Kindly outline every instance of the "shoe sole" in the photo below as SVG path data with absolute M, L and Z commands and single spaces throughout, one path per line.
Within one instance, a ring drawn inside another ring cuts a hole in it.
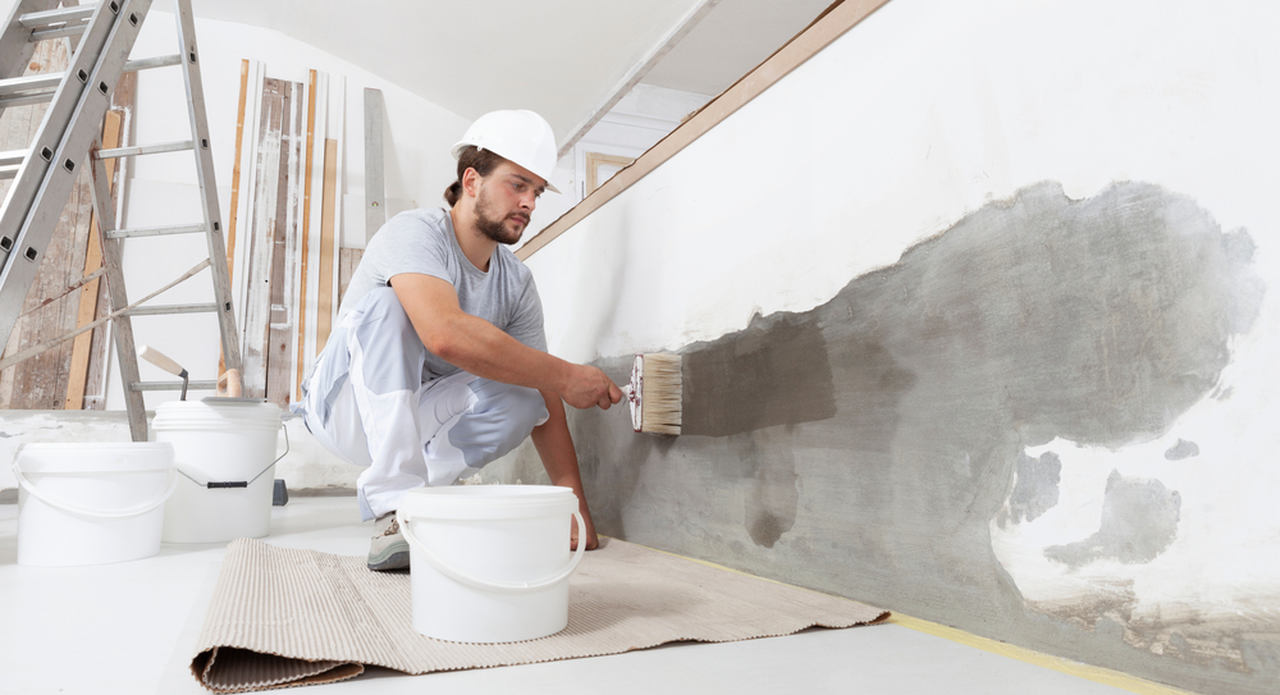
M 403 569 L 410 567 L 410 553 L 407 543 L 393 543 L 376 554 L 371 553 L 367 560 L 367 567 L 374 571 L 383 571 Z

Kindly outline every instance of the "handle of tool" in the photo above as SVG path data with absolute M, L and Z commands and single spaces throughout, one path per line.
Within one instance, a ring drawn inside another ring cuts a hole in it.
M 147 345 L 142 345 L 139 352 L 139 356 L 166 371 L 177 376 L 182 377 L 186 376 L 186 371 L 182 366 L 172 359 Z
M 227 369 L 218 380 L 217 385 L 217 395 L 220 397 L 227 397 L 240 398 L 243 394 L 242 382 L 239 371 L 235 369 Z

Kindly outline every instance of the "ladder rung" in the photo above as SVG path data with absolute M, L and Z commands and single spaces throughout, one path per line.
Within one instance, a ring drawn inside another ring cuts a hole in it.
M 15 178 L 20 168 L 20 165 L 0 165 L 0 180 L 5 180 Z
M 161 305 L 150 307 L 144 306 L 136 308 L 127 312 L 129 316 L 190 314 L 195 313 L 217 313 L 218 305 L 214 303 L 205 303 L 203 304 Z
M 45 73 L 0 80 L 0 108 L 4 108 L 50 101 L 67 73 L 58 73 Z M 122 70 L 127 72 L 177 65 L 182 63 L 181 55 L 176 54 L 127 61 Z
M 159 56 L 147 58 L 130 60 L 125 63 L 123 71 L 128 72 L 170 66 L 179 65 L 183 62 L 181 56 L 177 54 Z
M 18 165 L 22 163 L 29 151 L 25 150 L 11 150 L 9 151 L 0 151 L 0 166 Z
M 89 23 L 76 23 L 54 28 L 32 30 L 29 40 L 31 42 L 35 42 L 66 37 L 74 37 L 83 34 Z
M 183 387 L 183 382 L 179 381 L 167 381 L 165 382 L 134 382 L 130 383 L 130 390 L 135 391 L 180 391 Z M 216 380 L 190 380 L 187 384 L 188 390 L 216 390 L 217 386 Z
M 134 237 L 157 236 L 176 234 L 202 233 L 207 231 L 208 227 L 204 224 L 195 224 L 191 225 L 111 230 L 107 232 L 107 239 L 117 239 Z
M 51 72 L 4 79 L 0 80 L 0 96 L 8 96 L 21 94 L 25 95 L 35 91 L 53 93 L 66 75 L 66 72 Z
M 190 150 L 194 147 L 191 140 L 149 145 L 125 147 L 99 150 L 94 156 L 98 159 L 104 159 L 181 151 Z
M 18 21 L 25 29 L 36 29 L 52 25 L 73 22 L 83 22 L 89 19 L 97 8 L 97 3 L 27 13 L 19 16 Z
M 97 8 L 96 3 L 87 5 L 67 7 L 24 14 L 19 17 L 19 22 L 23 27 L 31 30 L 28 40 L 32 42 L 79 35 L 85 31 L 93 14 Z

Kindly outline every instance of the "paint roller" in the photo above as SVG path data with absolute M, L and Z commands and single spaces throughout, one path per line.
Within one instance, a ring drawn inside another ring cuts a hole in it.
M 682 418 L 682 359 L 680 355 L 668 353 L 635 354 L 630 383 L 620 387 L 628 401 L 634 431 L 658 434 L 677 435 L 681 434 Z

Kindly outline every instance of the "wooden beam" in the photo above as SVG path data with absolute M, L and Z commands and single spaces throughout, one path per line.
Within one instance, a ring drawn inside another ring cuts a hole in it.
M 757 67 L 736 82 L 639 157 L 631 165 L 619 172 L 514 252 L 523 261 L 635 183 L 813 56 L 886 3 L 889 0 L 845 0 L 832 8 Z

